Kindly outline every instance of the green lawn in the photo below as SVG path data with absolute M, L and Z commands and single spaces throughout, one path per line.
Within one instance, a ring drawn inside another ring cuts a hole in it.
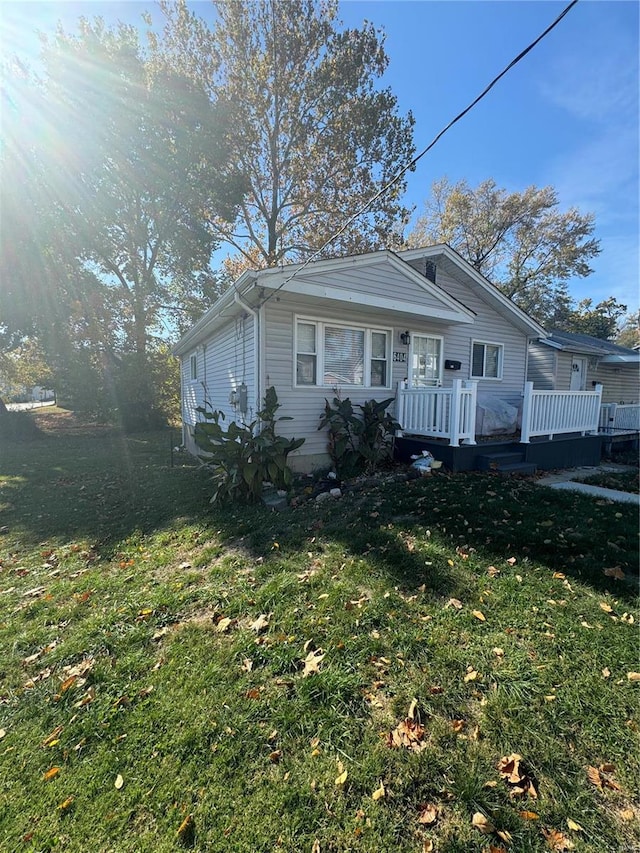
M 638 509 L 489 474 L 445 474 L 353 491 L 340 500 L 275 514 L 258 507 L 213 510 L 207 503 L 208 478 L 181 454 L 170 467 L 169 433 L 128 437 L 104 430 L 68 429 L 62 413 L 41 413 L 40 423 L 59 425 L 38 439 L 0 445 L 0 849 L 10 851 L 206 851 L 316 853 L 435 851 L 623 851 L 640 845 L 638 718 Z
M 615 472 L 611 471 L 601 472 L 580 479 L 581 482 L 606 488 L 638 494 L 640 490 L 640 481 L 638 469 L 634 470 Z

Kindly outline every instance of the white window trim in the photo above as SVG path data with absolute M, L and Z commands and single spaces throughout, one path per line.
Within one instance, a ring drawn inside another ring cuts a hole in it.
M 420 331 L 410 330 L 410 343 L 407 370 L 408 387 L 413 388 L 437 388 L 442 387 L 443 383 L 444 351 L 444 336 Z M 413 342 L 414 336 L 436 340 L 440 341 L 439 375 L 433 385 L 413 385 L 413 379 L 411 365 L 414 353 Z
M 197 353 L 192 353 L 189 358 L 189 381 L 193 383 L 198 381 L 198 366 Z
M 476 379 L 491 382 L 502 381 L 503 377 L 504 355 L 505 348 L 503 344 L 496 341 L 491 341 L 472 339 L 470 350 L 470 360 L 469 369 L 470 379 Z M 485 375 L 486 363 L 486 346 L 498 347 L 498 376 L 494 377 Z M 475 345 L 481 345 L 485 347 L 483 361 L 483 376 L 478 376 L 473 374 L 473 351 Z
M 301 315 L 294 315 L 294 332 L 293 387 L 302 389 L 319 388 L 342 388 L 348 390 L 364 389 L 369 390 L 392 390 L 392 353 L 393 329 L 334 320 L 329 318 L 313 318 Z M 324 330 L 326 326 L 364 331 L 364 380 L 362 385 L 340 384 L 333 383 L 325 384 L 321 381 L 324 376 Z M 298 323 L 314 324 L 316 331 L 316 384 L 298 384 L 297 378 L 298 331 Z M 387 373 L 387 384 L 371 386 L 371 379 L 372 343 L 371 338 L 373 333 L 385 333 L 387 343 L 386 355 Z

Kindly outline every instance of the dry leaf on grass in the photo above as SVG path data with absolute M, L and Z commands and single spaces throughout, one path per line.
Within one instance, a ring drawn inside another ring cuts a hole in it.
M 446 605 L 444 606 L 448 607 L 450 606 L 458 610 L 462 609 L 463 605 L 462 602 L 455 598 L 450 598 Z
M 621 791 L 621 787 L 617 782 L 609 777 L 615 770 L 614 765 L 610 764 L 603 764 L 598 768 L 591 766 L 587 766 L 587 776 L 589 780 L 593 785 L 602 789 L 608 788 L 617 791 Z
M 427 826 L 432 826 L 438 820 L 438 811 L 436 806 L 432 804 L 426 804 L 420 807 L 420 812 L 417 819 L 417 823 Z
M 620 567 L 616 566 L 611 568 L 606 568 L 602 571 L 605 576 L 613 578 L 617 580 L 625 580 L 625 574 Z
M 497 766 L 498 771 L 509 788 L 510 796 L 514 797 L 527 795 L 535 799 L 538 797 L 537 784 L 531 775 L 521 768 L 522 757 L 518 754 L 514 753 L 508 756 L 501 758 Z
M 562 832 L 553 829 L 549 830 L 543 827 L 542 832 L 549 847 L 555 851 L 561 851 L 572 850 L 575 846 L 572 841 L 565 836 Z
M 118 774 L 114 782 L 114 786 L 117 790 L 121 790 L 123 788 L 124 784 L 124 780 L 121 774 Z
M 250 630 L 252 630 L 258 634 L 267 628 L 269 624 L 269 617 L 265 614 L 260 614 L 249 626 Z
M 303 677 L 307 677 L 319 672 L 319 666 L 325 656 L 321 649 L 309 652 L 304 661 Z
M 188 814 L 181 823 L 176 833 L 178 839 L 184 846 L 191 846 L 194 840 L 195 828 L 194 819 L 192 814 Z
M 480 621 L 486 621 L 486 618 L 482 611 L 477 610 L 473 610 L 472 613 L 473 616 Z
M 59 811 L 65 812 L 71 807 L 74 802 L 75 798 L 73 796 L 69 796 L 61 803 L 57 807 Z
M 427 747 L 424 741 L 425 730 L 423 726 L 409 718 L 407 718 L 399 723 L 393 731 L 387 734 L 386 739 L 387 746 L 394 748 L 400 748 L 404 747 L 413 751 L 420 751 Z
M 583 832 L 584 830 L 582 826 L 570 818 L 567 818 L 567 825 L 570 830 L 577 832 Z
M 627 675 L 627 679 L 632 682 L 636 682 L 640 681 L 640 672 L 628 672 Z
M 472 818 L 472 824 L 481 834 L 489 835 L 495 832 L 495 827 L 487 817 L 479 812 L 475 812 Z
M 386 791 L 384 785 L 382 781 L 380 781 L 380 786 L 374 791 L 371 798 L 375 801 L 382 799 L 386 796 Z
M 338 761 L 338 774 L 339 774 L 335 780 L 335 786 L 341 788 L 345 785 L 348 776 L 348 772 L 341 761 Z
M 46 771 L 43 775 L 43 780 L 48 781 L 56 777 L 60 772 L 60 767 L 55 766 Z

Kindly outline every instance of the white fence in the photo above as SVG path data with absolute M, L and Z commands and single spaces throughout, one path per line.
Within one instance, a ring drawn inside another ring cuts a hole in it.
M 609 403 L 601 405 L 599 427 L 601 432 L 609 433 L 622 432 L 640 432 L 640 404 L 636 403 L 632 404 L 624 404 Z
M 598 432 L 601 405 L 602 385 L 596 385 L 594 392 L 580 391 L 548 391 L 534 390 L 532 382 L 526 382 L 523 403 L 521 442 L 528 443 L 533 436 L 547 436 L 551 439 L 556 435 L 569 433 L 594 434 Z
M 529 443 L 532 437 L 546 436 L 550 439 L 563 434 L 596 434 L 600 431 L 625 430 L 639 431 L 640 427 L 640 405 L 601 405 L 602 385 L 597 385 L 594 391 L 556 391 L 534 390 L 532 382 L 526 382 L 524 391 L 522 414 L 521 443 Z M 425 437 L 448 439 L 450 445 L 457 446 L 462 442 L 475 445 L 477 389 L 477 381 L 456 380 L 451 388 L 406 388 L 406 382 L 398 383 L 396 417 L 404 433 Z
M 449 439 L 451 445 L 458 446 L 462 440 L 469 444 L 475 444 L 475 432 L 477 385 L 476 381 L 456 380 L 451 388 L 406 388 L 406 381 L 398 384 L 396 418 L 403 432 L 426 437 Z

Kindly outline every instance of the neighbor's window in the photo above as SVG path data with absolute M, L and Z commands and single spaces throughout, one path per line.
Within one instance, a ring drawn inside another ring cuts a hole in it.
M 341 325 L 327 322 L 299 320 L 296 325 L 296 385 L 388 387 L 390 379 L 389 370 L 391 333 L 386 330 L 375 330 Z
M 473 342 L 472 347 L 472 365 L 471 374 L 472 378 L 485 378 L 502 379 L 503 352 L 503 345 L 480 342 Z
M 190 377 L 191 381 L 195 381 L 198 377 L 197 366 L 197 358 L 196 354 L 190 355 Z

